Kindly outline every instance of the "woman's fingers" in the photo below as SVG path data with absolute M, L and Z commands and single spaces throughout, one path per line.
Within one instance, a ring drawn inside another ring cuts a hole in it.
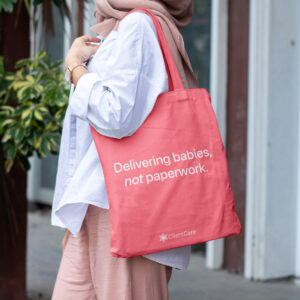
M 71 47 L 68 52 L 66 57 L 65 62 L 66 67 L 70 66 L 74 66 L 81 63 L 89 60 L 92 55 L 96 52 L 99 47 L 99 43 L 102 41 L 99 38 L 87 35 L 85 35 L 75 39 Z
M 78 38 L 85 42 L 97 42 L 97 43 L 101 41 L 99 38 L 92 36 L 85 35 Z
M 84 59 L 84 61 L 87 61 L 91 56 L 95 54 L 99 47 L 100 46 L 86 44 L 86 45 L 83 51 L 82 52 L 81 50 L 82 56 Z
M 98 50 L 99 46 L 99 45 L 88 44 L 88 43 L 84 45 L 81 49 L 80 53 L 87 58 L 88 58 L 92 55 Z

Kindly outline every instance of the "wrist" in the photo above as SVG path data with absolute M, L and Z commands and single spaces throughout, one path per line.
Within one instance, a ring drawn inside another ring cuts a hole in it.
M 77 57 L 79 56 L 73 55 L 67 55 L 65 61 L 65 66 L 66 68 L 71 67 L 73 68 L 74 67 L 77 65 L 81 64 L 84 62 L 79 58 Z
M 83 63 L 80 63 L 72 65 L 67 65 L 66 70 L 65 76 L 66 80 L 72 83 L 76 84 L 75 82 L 75 78 L 77 79 L 76 81 L 77 83 L 78 77 L 79 76 L 75 76 L 74 73 L 78 75 L 78 74 L 82 74 L 81 75 L 88 72 L 87 66 Z M 78 69 L 79 71 L 79 72 L 77 71 Z
M 72 83 L 76 86 L 79 80 L 83 75 L 88 73 L 88 72 L 87 68 L 79 67 L 77 68 L 75 68 L 72 73 Z
M 73 69 L 75 66 L 83 64 L 83 62 L 79 60 L 66 60 L 65 63 L 65 67 L 69 69 Z

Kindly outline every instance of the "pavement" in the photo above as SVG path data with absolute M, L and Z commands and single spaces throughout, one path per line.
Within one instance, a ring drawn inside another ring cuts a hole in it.
M 180 270 L 174 270 L 169 285 L 170 300 L 278 300 L 300 300 L 300 285 L 296 285 L 294 281 L 290 279 L 286 279 L 266 281 L 252 281 L 245 278 L 242 275 L 229 273 L 225 270 L 210 270 L 206 268 L 204 254 L 197 252 L 192 254 L 188 270 L 184 271 Z M 43 299 L 50 300 L 61 257 L 61 241 L 64 234 L 64 230 L 50 225 L 50 211 L 48 207 L 43 209 L 35 210 L 28 213 L 27 282 L 28 300 L 36 300 Z

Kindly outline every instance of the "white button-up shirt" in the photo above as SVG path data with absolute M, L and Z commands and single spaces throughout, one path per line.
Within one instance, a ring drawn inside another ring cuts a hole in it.
M 51 224 L 69 229 L 74 236 L 78 235 L 89 204 L 108 209 L 109 206 L 102 168 L 92 136 L 89 125 L 90 124 L 101 134 L 109 137 L 120 138 L 133 134 L 148 116 L 152 109 L 159 94 L 166 92 L 168 88 L 168 79 L 162 54 L 158 42 L 154 25 L 150 17 L 142 12 L 134 12 L 125 17 L 120 23 L 118 31 L 113 30 L 101 44 L 99 48 L 88 64 L 88 73 L 79 78 L 76 88 L 72 86 L 69 99 L 69 103 L 63 124 L 62 136 L 59 155 L 54 197 L 52 208 Z M 188 265 L 191 247 L 188 246 L 150 254 L 144 256 L 154 261 L 180 269 L 186 269 Z

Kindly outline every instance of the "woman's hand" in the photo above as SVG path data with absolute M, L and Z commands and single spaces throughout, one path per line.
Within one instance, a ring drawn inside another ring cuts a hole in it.
M 95 37 L 85 35 L 80 37 L 76 38 L 72 44 L 66 56 L 65 61 L 65 65 L 66 67 L 71 66 L 73 67 L 86 61 L 96 52 L 99 46 L 97 45 L 89 44 L 89 42 L 100 42 L 100 39 L 99 39 Z
M 96 45 L 90 44 L 90 42 L 96 42 L 97 44 L 101 40 L 95 37 L 85 35 L 80 37 L 76 38 L 72 44 L 66 56 L 65 60 L 65 64 L 66 68 L 70 67 L 73 68 L 76 66 L 81 64 L 89 60 L 91 56 L 95 54 L 95 53 L 99 47 L 100 46 Z M 76 86 L 78 79 L 84 74 L 88 72 L 84 69 L 85 68 L 78 67 L 80 68 L 75 68 L 73 72 L 72 71 L 73 82 Z

